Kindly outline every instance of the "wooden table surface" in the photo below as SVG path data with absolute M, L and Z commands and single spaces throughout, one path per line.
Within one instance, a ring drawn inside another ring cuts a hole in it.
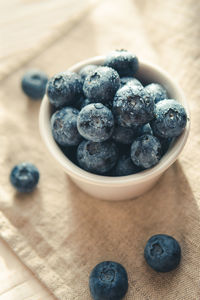
M 3 240 L 0 240 L 0 300 L 56 300 L 50 293 L 38 280 L 29 269 L 24 266 L 24 265 L 6 244 Z

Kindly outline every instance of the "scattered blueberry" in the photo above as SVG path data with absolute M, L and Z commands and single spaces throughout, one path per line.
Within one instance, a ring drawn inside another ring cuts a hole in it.
M 90 72 L 95 70 L 98 66 L 96 65 L 94 65 L 90 64 L 92 65 L 87 65 L 80 70 L 79 74 L 84 81 L 85 79 L 89 74 Z
M 74 146 L 79 144 L 82 139 L 77 129 L 77 119 L 79 112 L 77 109 L 69 107 L 65 107 L 57 111 L 52 115 L 51 120 L 51 125 L 53 136 L 57 143 L 63 146 Z
M 94 103 L 86 106 L 80 111 L 77 121 L 77 127 L 79 132 L 85 139 L 96 142 L 101 142 L 106 140 L 109 139 L 112 134 L 114 127 L 114 119 L 111 110 L 110 110 L 105 106 L 101 103 Z
M 157 103 L 162 100 L 167 99 L 167 92 L 164 87 L 159 84 L 156 83 L 152 83 L 148 85 L 144 88 L 153 95 L 155 103 Z
M 50 103 L 57 108 L 60 108 L 66 105 L 75 105 L 76 101 L 81 97 L 82 93 L 82 88 L 83 84 L 80 75 L 70 71 L 64 71 L 66 72 L 59 73 L 57 74 L 48 81 L 47 88 L 47 93 Z
M 130 127 L 147 123 L 153 119 L 155 114 L 155 106 L 154 101 L 150 94 L 142 87 L 134 85 L 128 84 L 118 90 L 114 98 L 113 105 L 113 112 L 116 118 L 118 124 L 124 127 Z
M 179 265 L 181 257 L 181 249 L 179 243 L 172 237 L 168 235 L 163 234 L 159 234 L 151 237 L 148 241 L 145 248 L 144 252 L 144 256 L 148 265 L 152 267 L 155 271 L 160 272 L 168 272 L 173 270 Z
M 131 144 L 136 136 L 137 134 L 137 127 L 133 128 L 123 127 L 119 126 L 115 126 L 114 131 L 112 135 L 112 139 L 116 142 L 124 144 Z
M 115 262 L 109 261 L 104 261 L 95 266 L 90 275 L 89 282 L 90 291 L 92 296 L 94 300 L 119 300 L 123 299 L 123 298 L 127 292 L 128 288 L 128 278 L 127 273 L 124 267 L 120 264 Z
M 139 137 L 135 139 L 131 146 L 131 158 L 134 164 L 139 167 L 146 169 L 150 168 L 157 164 L 159 161 L 161 157 L 161 145 L 158 139 L 155 137 L 151 135 L 146 134 L 144 135 Z
M 180 135 L 184 129 L 186 125 L 187 121 L 187 116 L 186 112 L 184 108 L 181 104 L 176 101 L 172 99 L 168 99 L 170 100 L 165 100 L 161 101 L 156 104 L 155 117 L 155 119 L 151 122 L 151 126 L 155 135 L 160 137 L 167 138 L 175 137 Z
M 104 65 L 112 68 L 116 70 L 120 76 L 121 77 L 126 77 L 133 76 L 137 71 L 139 67 L 139 65 L 138 58 L 130 52 L 122 49 L 123 50 L 117 50 L 113 51 L 107 55 L 105 60 Z
M 130 154 L 123 154 L 123 155 L 119 157 L 118 161 L 113 170 L 112 173 L 113 176 L 124 176 L 134 174 L 140 172 L 138 171 L 142 171 L 140 170 L 142 169 L 133 164 L 132 160 L 131 159 Z
M 44 72 L 37 70 L 30 70 L 26 72 L 22 78 L 21 85 L 23 90 L 26 95 L 35 100 L 42 99 L 44 95 L 46 90 L 46 86 L 48 81 L 48 77 L 47 76 Z
M 118 150 L 116 146 L 113 142 L 109 141 L 98 143 L 84 140 L 78 147 L 77 150 L 77 160 L 80 167 L 87 171 L 98 174 L 103 174 L 107 172 L 113 168 L 117 161 L 118 157 Z
M 137 134 L 139 136 L 146 134 L 154 135 L 153 134 L 153 132 L 151 127 L 149 123 L 146 124 L 142 126 L 138 127 Z
M 105 103 L 110 101 L 114 96 L 120 85 L 120 79 L 118 74 L 114 69 L 107 67 L 98 67 L 98 68 L 91 72 L 89 74 L 86 78 L 83 85 L 83 90 L 86 97 L 87 98 L 93 102 L 98 102 Z
M 23 193 L 30 192 L 35 188 L 39 180 L 39 172 L 37 168 L 37 167 L 32 164 L 27 162 L 23 162 L 23 163 L 16 165 L 12 170 L 10 174 L 10 180 L 12 184 L 18 191 Z
M 121 87 L 122 87 L 127 84 L 131 84 L 130 83 L 134 85 L 142 86 L 142 84 L 138 79 L 131 77 L 123 77 L 120 79 Z

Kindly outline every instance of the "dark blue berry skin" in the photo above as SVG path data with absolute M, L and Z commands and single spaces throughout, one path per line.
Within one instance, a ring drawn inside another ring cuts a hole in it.
M 132 160 L 131 159 L 130 154 L 122 154 L 124 155 L 120 156 L 118 160 L 116 165 L 113 170 L 112 173 L 113 176 L 124 176 L 133 174 L 137 173 L 141 171 L 141 168 L 140 168 L 133 164 Z
M 118 74 L 114 69 L 107 67 L 98 67 L 98 68 L 91 72 L 89 74 L 86 78 L 83 85 L 83 90 L 86 98 L 87 98 L 92 102 L 97 102 L 106 103 L 113 99 L 114 96 L 116 92 L 120 86 L 120 79 Z
M 48 77 L 47 76 L 44 72 L 37 70 L 29 70 L 23 75 L 21 83 L 22 88 L 25 94 L 29 97 L 34 100 L 38 100 L 43 98 L 44 95 L 46 90 L 46 86 L 48 81 Z
M 136 128 L 132 128 L 117 126 L 115 126 L 112 136 L 112 138 L 115 142 L 125 144 L 131 144 L 136 136 L 137 136 L 137 126 Z
M 138 79 L 131 77 L 123 77 L 120 79 L 121 87 L 122 87 L 127 84 L 131 84 L 130 83 L 134 85 L 142 86 L 142 84 Z
M 123 50 L 117 50 L 113 51 L 107 55 L 105 60 L 104 65 L 112 68 L 116 70 L 120 76 L 121 77 L 126 77 L 133 76 L 137 71 L 139 67 L 139 65 L 138 58 L 130 52 L 122 49 Z
M 167 99 L 167 92 L 165 88 L 159 84 L 155 83 L 152 83 L 148 85 L 144 88 L 149 91 L 148 92 L 152 93 L 152 94 L 154 98 L 155 103 L 157 103 L 162 100 Z
M 16 165 L 12 170 L 10 174 L 10 180 L 12 184 L 19 192 L 24 193 L 30 192 L 35 188 L 38 183 L 39 179 L 39 172 L 37 168 L 37 167 L 32 164 L 27 162 L 23 162 L 23 163 Z
M 64 71 L 66 72 L 59 73 L 57 74 L 48 81 L 47 88 L 47 93 L 50 103 L 57 108 L 60 108 L 64 106 L 70 105 L 75 106 L 76 103 L 81 96 L 82 94 L 82 90 L 83 82 L 80 76 L 80 75 L 70 71 Z
M 105 106 L 111 110 L 112 110 L 113 104 L 113 99 L 104 104 Z
M 79 74 L 84 81 L 87 76 L 88 76 L 90 72 L 95 70 L 98 66 L 96 65 L 88 65 L 84 67 L 80 70 Z
M 139 136 L 146 134 L 154 135 L 153 134 L 153 132 L 151 127 L 149 123 L 146 124 L 142 126 L 138 127 L 137 134 Z
M 126 127 L 130 127 L 147 123 L 153 119 L 155 115 L 155 106 L 154 101 L 150 94 L 142 87 L 134 85 L 128 84 L 118 90 L 114 98 L 113 105 L 113 112 L 115 116 L 117 123 L 121 126 Z
M 77 121 L 77 127 L 80 134 L 82 136 L 86 139 L 95 142 L 101 142 L 106 140 L 110 138 L 114 129 L 114 120 L 112 112 L 105 106 L 101 103 L 95 103 L 85 106 L 80 112 Z
M 76 103 L 74 107 L 78 109 L 79 110 L 80 110 L 84 107 L 89 104 L 91 104 L 90 100 L 84 97 L 81 97 Z
M 174 138 L 162 138 L 158 137 L 159 140 L 161 144 L 162 152 L 162 156 L 167 152 L 169 148 L 171 143 L 172 143 L 173 139 Z
M 95 266 L 90 275 L 89 282 L 90 291 L 92 296 L 94 300 L 119 300 L 123 299 L 123 298 L 127 292 L 128 288 L 128 278 L 127 273 L 124 267 L 120 264 L 115 262 L 109 261 L 104 261 L 106 262 L 102 262 Z
M 52 116 L 51 119 L 51 123 L 52 133 L 54 138 L 57 143 L 63 146 L 73 146 L 77 145 L 81 142 L 82 138 L 79 133 L 77 129 L 77 119 L 79 112 L 77 109 L 70 107 L 65 107 L 60 110 L 56 111 Z
M 158 139 L 155 137 L 151 135 L 144 135 L 135 139 L 131 146 L 131 158 L 134 164 L 139 167 L 146 169 L 150 168 L 157 164 L 159 161 L 161 157 L 162 152 L 161 149 L 161 145 Z
M 179 265 L 181 258 L 181 249 L 179 244 L 173 237 L 163 234 L 159 234 L 151 237 L 148 241 L 145 247 L 144 254 L 145 259 L 148 265 L 158 272 L 168 272 L 173 270 Z
M 187 116 L 186 112 L 184 108 L 181 104 L 176 101 L 172 99 L 167 99 L 169 100 L 164 100 L 157 103 L 156 106 L 155 115 L 155 119 L 151 122 L 151 126 L 155 135 L 159 137 L 168 138 L 176 137 L 180 135 L 184 129 L 186 125 L 187 121 Z
M 171 143 L 173 139 L 171 138 L 165 138 L 157 137 L 161 145 L 161 150 L 162 156 L 167 152 Z M 137 131 L 137 135 L 138 137 L 146 134 L 151 135 L 153 135 L 153 131 L 149 123 L 146 124 L 142 126 L 138 127 Z
M 78 147 L 77 150 L 77 160 L 80 167 L 87 171 L 97 174 L 103 174 L 109 171 L 113 168 L 117 161 L 118 157 L 118 150 L 116 146 L 113 142 L 109 141 L 98 143 L 84 140 Z

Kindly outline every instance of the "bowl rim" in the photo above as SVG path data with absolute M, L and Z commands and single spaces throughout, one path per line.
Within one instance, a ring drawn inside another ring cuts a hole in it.
M 132 175 L 114 177 L 110 176 L 97 175 L 84 170 L 76 165 L 66 157 L 55 141 L 51 132 L 49 115 L 51 106 L 46 94 L 44 97 L 40 106 L 39 119 L 39 127 L 41 136 L 51 154 L 54 158 L 70 176 L 74 177 L 82 181 L 89 182 L 96 185 L 107 185 L 111 186 L 122 185 L 129 185 L 132 183 L 140 182 L 141 183 L 153 178 L 157 177 L 173 164 L 182 150 L 188 138 L 190 127 L 190 113 L 187 101 L 181 89 L 175 80 L 165 71 L 156 65 L 144 60 L 140 60 L 140 66 L 141 66 L 159 74 L 177 93 L 187 113 L 188 119 L 186 127 L 179 137 L 177 137 L 175 142 L 173 145 L 161 159 L 158 164 L 151 168 Z M 105 56 L 95 56 L 75 64 L 67 70 L 77 72 L 83 67 L 89 64 L 95 64 L 99 65 L 104 63 Z

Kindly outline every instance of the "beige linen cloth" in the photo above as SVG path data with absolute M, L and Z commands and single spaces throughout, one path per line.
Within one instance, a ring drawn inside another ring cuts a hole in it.
M 163 0 L 105 0 L 99 2 L 97 6 L 61 37 L 27 63 L 1 81 L 0 98 L 0 157 L 1 163 L 0 174 L 0 234 L 18 256 L 50 290 L 60 300 L 91 300 L 88 285 L 88 279 L 91 269 L 98 263 L 105 260 L 114 260 L 124 265 L 128 273 L 129 287 L 125 300 L 149 300 L 200 300 L 200 187 L 199 182 L 200 158 L 199 154 L 200 140 L 200 106 L 199 102 L 200 60 L 200 1 Z M 73 64 L 88 57 L 103 54 L 115 48 L 124 48 L 134 52 L 141 58 L 155 62 L 171 73 L 183 88 L 190 106 L 192 117 L 191 133 L 187 145 L 180 158 L 164 175 L 156 186 L 149 192 L 135 200 L 115 203 L 97 200 L 87 195 L 76 187 L 64 173 L 49 154 L 40 138 L 38 126 L 38 115 L 40 103 L 28 100 L 20 88 L 20 79 L 25 70 L 32 67 L 44 70 L 50 75 L 66 69 Z M 149 268 L 143 259 L 143 249 L 150 235 L 164 233 L 174 236 L 180 242 L 182 249 L 182 260 L 178 269 L 166 274 L 159 274 Z M 15 192 L 8 179 L 11 168 L 20 161 L 31 161 L 37 165 L 41 173 L 41 178 L 37 189 L 31 195 L 22 195 Z

